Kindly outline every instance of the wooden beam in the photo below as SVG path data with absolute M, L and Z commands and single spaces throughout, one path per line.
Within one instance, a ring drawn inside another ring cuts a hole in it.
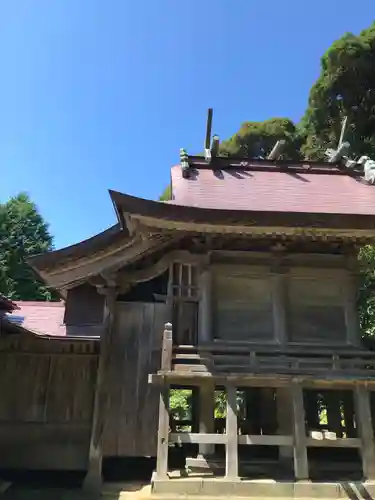
M 169 439 L 170 442 L 177 443 L 189 443 L 210 445 L 221 444 L 227 444 L 227 434 L 205 433 L 206 434 L 200 433 L 195 433 L 183 432 L 181 433 L 171 433 Z
M 252 445 L 273 446 L 286 446 L 292 448 L 294 439 L 293 440 L 293 436 L 279 435 L 239 435 L 238 438 L 238 443 L 242 445 Z
M 318 439 L 310 437 L 306 439 L 306 443 L 308 447 L 318 447 L 341 448 L 361 448 L 361 440 L 356 438 L 346 438 L 328 439 L 324 438 L 322 439 Z
M 238 479 L 238 428 L 237 405 L 237 390 L 235 385 L 231 384 L 226 384 L 227 394 L 227 405 L 226 428 L 227 439 L 226 450 L 226 470 L 225 475 L 226 479 L 233 480 Z
M 89 449 L 89 458 L 88 471 L 84 480 L 83 489 L 91 494 L 97 494 L 100 492 L 102 483 L 102 440 L 105 421 L 107 401 L 107 374 L 110 362 L 110 347 L 112 342 L 112 338 L 115 333 L 116 319 L 116 302 L 117 292 L 116 287 L 112 286 L 101 290 L 105 293 L 104 312 L 104 320 L 105 324 L 104 333 L 101 342 L 101 348 L 98 367 L 93 410 L 91 435 Z
M 159 371 L 157 374 L 150 374 L 148 379 L 149 383 L 159 385 L 166 377 L 169 383 L 183 386 L 190 385 L 199 385 L 210 379 L 214 379 L 217 386 L 221 385 L 225 386 L 228 381 L 234 384 L 238 387 L 289 387 L 295 379 L 306 388 L 317 389 L 327 389 L 331 388 L 336 389 L 353 389 L 354 385 L 367 386 L 375 389 L 375 379 L 352 377 L 338 377 L 326 378 L 322 374 L 310 375 L 302 375 L 297 377 L 293 374 L 286 375 L 282 374 L 269 376 L 267 373 L 255 374 L 240 374 L 232 372 L 227 374 L 213 374 L 209 372 L 194 372 L 190 371 L 170 372 Z
M 356 414 L 356 422 L 359 435 L 361 442 L 361 449 L 363 473 L 365 480 L 375 479 L 375 456 L 374 433 L 372 425 L 372 419 L 370 403 L 370 393 L 365 387 L 355 386 L 354 395 Z
M 157 449 L 157 454 L 156 475 L 157 479 L 167 479 L 168 465 L 169 421 L 169 398 L 170 396 L 169 391 L 170 387 L 168 384 L 164 384 L 160 391 L 159 414 L 158 432 Z
M 296 480 L 306 480 L 309 476 L 306 440 L 305 417 L 303 395 L 303 390 L 301 385 L 294 382 L 292 385 L 292 399 L 294 422 L 294 471 Z

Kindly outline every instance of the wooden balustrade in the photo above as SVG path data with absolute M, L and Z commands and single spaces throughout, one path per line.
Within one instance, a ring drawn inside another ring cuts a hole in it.
M 354 350 L 348 347 L 317 347 L 287 346 L 283 348 L 276 346 L 231 345 L 227 343 L 206 344 L 201 346 L 175 346 L 171 348 L 169 337 L 166 337 L 163 346 L 163 356 L 167 351 L 170 355 L 171 369 L 162 367 L 162 371 L 175 371 L 210 372 L 214 374 L 236 373 L 273 374 L 323 374 L 361 376 L 375 376 L 375 352 L 364 350 Z
M 168 448 L 170 443 L 190 443 L 204 445 L 224 445 L 226 450 L 226 477 L 232 480 L 238 479 L 238 445 L 276 446 L 293 450 L 294 471 L 296 479 L 309 479 L 309 467 L 307 449 L 313 447 L 357 448 L 361 451 L 364 477 L 368 479 L 375 479 L 375 451 L 370 400 L 369 385 L 375 374 L 375 352 L 348 347 L 275 346 L 233 345 L 227 342 L 219 342 L 196 346 L 173 346 L 172 335 L 172 325 L 166 324 L 163 336 L 163 344 L 160 370 L 158 375 L 160 395 L 157 461 L 157 479 L 167 478 L 168 466 Z M 214 425 L 209 432 L 176 432 L 176 427 L 191 421 L 176 421 L 171 425 L 169 409 L 169 391 L 173 378 L 167 375 L 177 374 L 179 378 L 184 378 L 177 373 L 181 370 L 193 375 L 192 379 L 202 388 L 203 380 L 197 381 L 197 374 L 205 370 L 207 375 L 214 375 L 216 383 L 224 385 L 227 393 L 227 409 L 224 433 L 214 432 Z M 285 374 L 291 375 L 287 386 L 291 392 L 291 429 L 274 435 L 266 435 L 240 434 L 241 424 L 237 409 L 237 390 L 248 376 L 253 374 L 260 377 L 267 387 L 277 387 L 279 379 Z M 343 379 L 351 379 L 351 387 L 353 391 L 358 437 L 347 436 L 343 439 L 342 434 L 315 432 L 310 434 L 306 428 L 306 419 L 303 392 L 308 377 L 294 376 L 303 374 L 311 375 L 322 383 L 319 377 L 329 379 L 333 389 L 338 387 L 335 375 Z

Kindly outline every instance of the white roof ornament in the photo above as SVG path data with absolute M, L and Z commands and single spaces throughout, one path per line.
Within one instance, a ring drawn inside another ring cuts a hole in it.
M 337 149 L 330 148 L 325 151 L 325 155 L 327 158 L 329 163 L 336 163 L 342 159 L 346 160 L 348 159 L 347 155 L 350 149 L 350 142 L 344 141 L 344 137 L 348 121 L 346 116 L 344 118 L 342 124 L 341 130 L 340 137 Z
M 366 156 L 362 156 L 358 161 L 358 165 L 363 165 L 364 175 L 365 180 L 370 184 L 373 185 L 375 184 L 375 161 Z

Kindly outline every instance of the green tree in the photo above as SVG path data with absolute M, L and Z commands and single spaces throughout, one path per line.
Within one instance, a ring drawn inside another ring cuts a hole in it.
M 296 160 L 300 158 L 300 150 L 301 140 L 297 131 L 296 127 L 292 121 L 286 118 L 274 118 L 261 122 L 246 122 L 242 124 L 238 132 L 234 134 L 231 138 L 222 142 L 220 146 L 220 154 L 224 156 L 235 156 L 248 157 L 265 156 L 270 152 L 277 141 L 282 139 L 286 141 L 286 145 L 282 157 L 286 159 Z
M 326 147 L 336 147 L 340 136 L 341 122 L 344 116 L 348 117 L 350 125 L 345 138 L 351 145 L 351 152 L 355 155 L 375 156 L 375 74 L 374 70 L 375 50 L 375 22 L 369 28 L 361 32 L 358 36 L 348 33 L 338 40 L 334 42 L 321 59 L 321 72 L 319 77 L 310 92 L 307 110 L 301 122 L 300 131 L 304 139 L 302 151 L 306 157 L 314 159 L 322 158 Z
M 169 184 L 165 189 L 161 195 L 159 199 L 159 201 L 166 201 L 171 200 L 172 196 L 171 187 Z
M 40 281 L 26 261 L 29 256 L 52 250 L 52 238 L 48 231 L 48 226 L 39 213 L 36 206 L 25 193 L 21 193 L 4 204 L 0 204 L 0 293 L 14 300 L 50 300 L 56 298 L 56 294 L 52 292 Z

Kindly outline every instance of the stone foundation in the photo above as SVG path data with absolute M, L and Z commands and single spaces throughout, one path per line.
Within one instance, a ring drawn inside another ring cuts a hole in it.
M 206 479 L 196 478 L 177 478 L 162 480 L 153 478 L 151 489 L 152 495 L 173 495 L 177 496 L 184 495 L 213 497 L 251 497 L 260 498 L 309 499 L 367 499 L 375 497 L 375 482 L 313 482 L 309 481 L 289 482 L 266 480 L 257 480 L 231 481 L 219 478 Z

